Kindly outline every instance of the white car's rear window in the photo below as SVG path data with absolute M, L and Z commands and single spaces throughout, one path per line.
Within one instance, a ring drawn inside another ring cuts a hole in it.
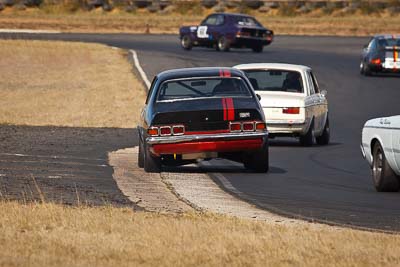
M 280 91 L 298 93 L 304 93 L 303 82 L 302 77 L 300 72 L 296 71 L 286 70 L 243 70 L 246 74 L 250 81 L 255 91 Z

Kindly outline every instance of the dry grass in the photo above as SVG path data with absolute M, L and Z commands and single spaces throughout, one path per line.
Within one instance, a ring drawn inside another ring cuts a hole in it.
M 400 262 L 400 236 L 365 232 L 343 229 L 339 230 L 328 227 L 278 225 L 207 214 L 162 215 L 153 213 L 134 212 L 128 209 L 119 209 L 110 207 L 98 208 L 78 207 L 74 208 L 52 204 L 35 204 L 23 205 L 11 202 L 0 202 L 0 266 L 133 266 L 137 265 L 166 266 L 210 265 L 215 266 L 227 265 L 245 266 L 398 266 Z
M 104 12 L 101 10 L 97 10 L 89 12 L 80 11 L 73 13 L 69 13 L 57 12 L 47 13 L 39 9 L 30 9 L 27 11 L 16 11 L 9 9 L 1 13 L 0 20 L 1 28 L 32 29 L 36 29 L 59 30 L 67 32 L 112 32 L 145 33 L 147 23 L 150 28 L 150 33 L 170 33 L 177 34 L 180 26 L 185 25 L 197 25 L 212 10 L 194 14 L 190 13 L 184 15 L 179 13 L 167 14 L 148 13 L 146 10 L 139 10 L 133 14 L 117 10 L 110 12 Z M 400 15 L 392 15 L 388 13 L 382 13 L 370 15 L 364 15 L 359 12 L 355 14 L 347 15 L 338 13 L 334 13 L 330 15 L 323 15 L 319 10 L 310 14 L 294 16 L 282 16 L 275 12 L 277 14 L 254 12 L 252 13 L 266 26 L 274 30 L 276 34 L 313 35 L 352 35 L 362 36 L 385 32 L 392 33 L 399 31 Z
M 113 49 L 104 45 L 47 41 L 30 41 L 0 40 L 0 123 L 38 125 L 49 125 L 83 127 L 111 127 L 130 128 L 135 127 L 138 120 L 139 108 L 144 102 L 144 94 L 143 87 L 131 72 L 132 67 L 127 60 L 127 55 L 121 50 Z

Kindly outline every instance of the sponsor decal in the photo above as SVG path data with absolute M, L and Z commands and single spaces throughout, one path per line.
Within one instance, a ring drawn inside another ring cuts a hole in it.
M 210 36 L 207 34 L 207 30 L 209 28 L 206 26 L 199 26 L 197 29 L 197 37 L 200 38 L 207 38 Z
M 242 118 L 249 118 L 250 116 L 250 112 L 241 112 L 243 113 L 239 113 L 239 117 Z

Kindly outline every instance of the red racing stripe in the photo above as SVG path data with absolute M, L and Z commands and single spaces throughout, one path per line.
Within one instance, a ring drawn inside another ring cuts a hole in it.
M 227 107 L 225 99 L 226 100 L 225 98 L 222 98 L 222 102 L 223 110 L 224 121 L 228 120 L 227 119 Z
M 226 98 L 227 112 L 227 119 L 231 121 L 234 120 L 235 120 L 235 114 L 234 110 L 233 99 L 231 98 Z

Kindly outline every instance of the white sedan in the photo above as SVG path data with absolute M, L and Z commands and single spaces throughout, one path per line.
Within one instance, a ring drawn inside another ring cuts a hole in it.
M 368 162 L 372 169 L 373 182 L 377 191 L 398 191 L 400 186 L 399 178 L 400 180 L 400 115 L 389 117 L 372 119 L 367 121 L 364 126 L 362 132 L 362 137 L 361 150 L 364 157 Z
M 328 103 L 326 97 L 327 91 L 320 89 L 316 78 L 310 67 L 299 65 L 271 63 L 258 63 L 256 64 L 246 64 L 238 65 L 234 67 L 244 71 L 249 79 L 256 93 L 261 97 L 260 101 L 265 115 L 269 133 L 271 138 L 278 136 L 282 136 L 299 137 L 300 143 L 305 146 L 311 146 L 315 141 L 320 145 L 325 145 L 329 143 L 330 137 L 330 130 L 328 114 Z

